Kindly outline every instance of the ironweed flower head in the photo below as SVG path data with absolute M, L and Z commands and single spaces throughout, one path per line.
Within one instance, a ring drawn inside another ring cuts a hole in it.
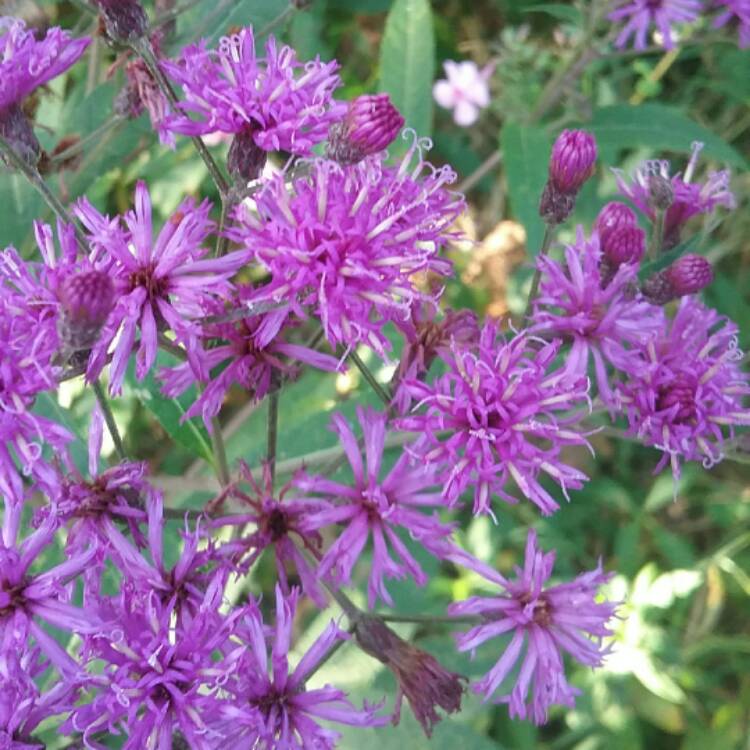
M 371 536 L 373 552 L 368 585 L 368 601 L 371 608 L 379 598 L 392 606 L 392 601 L 383 579 L 412 577 L 419 586 L 427 584 L 427 575 L 398 535 L 397 530 L 404 529 L 412 539 L 426 546 L 450 535 L 452 527 L 442 523 L 436 514 L 426 515 L 422 510 L 442 506 L 442 497 L 436 486 L 434 468 L 411 464 L 411 457 L 405 451 L 384 478 L 380 478 L 386 434 L 386 415 L 358 407 L 357 416 L 363 432 L 366 462 L 362 461 L 361 451 L 351 427 L 339 413 L 333 417 L 333 428 L 338 434 L 353 473 L 353 487 L 319 476 L 299 475 L 293 483 L 298 490 L 324 496 L 331 506 L 310 515 L 304 522 L 305 527 L 314 530 L 338 524 L 346 526 L 321 559 L 317 573 L 339 582 L 349 583 L 354 566 Z M 392 558 L 389 545 L 398 559 Z
M 482 329 L 478 343 L 470 347 L 452 343 L 449 354 L 442 356 L 447 371 L 430 383 L 413 380 L 404 384 L 417 404 L 410 414 L 395 421 L 398 429 L 420 433 L 424 439 L 409 449 L 420 462 L 437 469 L 447 503 L 454 505 L 467 488 L 474 487 L 474 513 L 491 513 L 492 493 L 511 505 L 519 501 L 506 487 L 512 479 L 523 496 L 535 503 L 546 516 L 560 507 L 538 479 L 545 473 L 558 484 L 566 495 L 569 488 L 579 489 L 587 476 L 561 460 L 563 446 L 587 445 L 586 439 L 571 426 L 582 417 L 588 403 L 588 381 L 585 376 L 573 377 L 564 370 L 550 370 L 560 347 L 560 340 L 540 347 L 524 333 L 504 340 L 495 321 L 487 321 Z
M 219 132 L 239 135 L 245 133 L 261 151 L 285 150 L 295 154 L 308 154 L 314 145 L 325 140 L 330 126 L 344 115 L 345 105 L 335 102 L 331 96 L 340 83 L 336 62 L 323 63 L 318 59 L 305 63 L 298 61 L 295 52 L 288 46 L 280 46 L 272 36 L 267 39 L 264 56 L 257 55 L 253 30 L 247 28 L 220 40 L 218 50 L 209 50 L 205 41 L 185 48 L 177 62 L 164 62 L 163 66 L 170 77 L 182 87 L 185 97 L 181 105 L 182 112 L 173 114 L 168 120 L 167 127 L 174 132 L 193 136 Z
M 329 133 L 328 156 L 341 164 L 351 164 L 360 161 L 367 156 L 375 155 L 387 148 L 395 139 L 404 124 L 404 119 L 390 100 L 387 93 L 372 95 L 362 95 L 349 102 L 348 109 L 343 121 L 332 126 Z
M 713 270 L 711 264 L 705 257 L 694 254 L 685 254 L 665 269 L 654 274 L 645 281 L 642 288 L 644 297 L 656 305 L 661 305 L 684 296 L 697 293 L 710 284 L 713 279 Z
M 611 401 L 612 393 L 607 370 L 608 364 L 620 370 L 630 355 L 629 350 L 634 346 L 644 342 L 664 325 L 663 312 L 630 291 L 636 279 L 637 267 L 632 264 L 621 265 L 606 285 L 602 284 L 600 265 L 602 258 L 596 233 L 588 240 L 579 225 L 576 244 L 566 247 L 564 264 L 547 256 L 540 257 L 537 262 L 542 272 L 539 295 L 535 301 L 532 317 L 532 331 L 570 340 L 572 345 L 566 359 L 564 374 L 573 377 L 585 377 L 592 360 L 599 392 L 606 402 Z
M 627 181 L 621 170 L 614 169 L 619 191 L 652 221 L 656 219 L 656 209 L 654 205 L 651 186 L 653 176 L 657 175 L 671 183 L 673 197 L 664 215 L 663 250 L 679 245 L 682 229 L 689 219 L 696 215 L 713 213 L 719 205 L 729 209 L 735 208 L 735 199 L 729 188 L 729 180 L 730 176 L 728 171 L 712 172 L 704 183 L 692 182 L 699 154 L 703 147 L 703 143 L 695 142 L 692 146 L 692 156 L 684 173 L 669 177 L 669 162 L 652 160 L 644 162 L 634 173 L 631 182 Z
M 707 469 L 723 459 L 723 445 L 726 435 L 733 437 L 735 427 L 750 424 L 750 411 L 746 405 L 750 389 L 747 373 L 740 369 L 742 354 L 737 348 L 737 326 L 713 310 L 705 307 L 695 297 L 684 297 L 673 320 L 663 331 L 643 344 L 631 359 L 628 380 L 619 388 L 619 400 L 628 420 L 630 432 L 664 453 L 656 471 L 669 462 L 676 480 L 679 476 L 681 461 L 701 461 Z
M 270 281 L 258 292 L 257 301 L 288 302 L 290 311 L 303 318 L 310 314 L 320 320 L 330 345 L 351 347 L 364 342 L 383 356 L 390 345 L 382 330 L 388 320 L 406 319 L 414 303 L 435 298 L 417 287 L 415 274 L 428 271 L 444 276 L 450 272 L 450 263 L 438 257 L 439 250 L 452 236 L 448 229 L 463 208 L 463 200 L 445 188 L 456 176 L 449 168 L 436 169 L 422 159 L 423 143 L 414 142 L 399 167 L 384 166 L 375 156 L 346 168 L 331 161 L 315 160 L 309 164 L 309 176 L 294 179 L 291 192 L 283 175 L 274 176 L 256 196 L 257 214 L 240 205 L 228 234 L 270 273 Z
M 110 346 L 114 343 L 110 375 L 110 391 L 113 395 L 121 392 L 126 367 L 138 332 L 141 336 L 136 356 L 136 377 L 142 380 L 156 361 L 159 334 L 171 329 L 179 342 L 186 344 L 191 363 L 198 373 L 203 373 L 202 360 L 196 342 L 199 329 L 194 320 L 203 316 L 206 299 L 227 297 L 231 288 L 228 280 L 245 261 L 244 253 L 234 252 L 218 258 L 206 258 L 207 250 L 204 244 L 214 225 L 209 219 L 210 203 L 206 201 L 196 206 L 192 199 L 186 199 L 170 217 L 154 239 L 151 200 L 146 185 L 139 182 L 135 192 L 135 209 L 124 216 L 124 230 L 119 216 L 113 220 L 99 213 L 87 199 L 81 199 L 76 206 L 76 214 L 84 225 L 94 252 L 108 268 L 118 293 L 117 302 L 92 352 L 87 372 L 88 380 L 94 380 L 104 367 Z
M 599 588 L 612 577 L 602 571 L 601 561 L 595 570 L 581 574 L 571 582 L 545 587 L 552 573 L 556 552 L 544 553 L 538 548 L 536 532 L 532 529 L 528 534 L 523 568 L 516 567 L 516 579 L 509 580 L 477 560 L 472 569 L 502 589 L 496 597 L 474 597 L 449 605 L 449 614 L 456 616 L 477 615 L 484 621 L 457 637 L 458 650 L 473 652 L 482 643 L 506 633 L 512 633 L 512 637 L 504 653 L 495 665 L 473 688 L 487 699 L 493 698 L 520 659 L 520 669 L 513 687 L 494 700 L 509 704 L 511 718 L 532 719 L 537 725 L 547 722 L 549 706 L 560 704 L 573 709 L 579 691 L 566 681 L 562 653 L 567 653 L 580 664 L 590 667 L 600 667 L 612 647 L 602 645 L 602 638 L 613 635 L 608 625 L 615 614 L 617 603 L 596 600 Z
M 306 685 L 308 679 L 339 640 L 349 638 L 332 621 L 292 669 L 289 664 L 293 622 L 298 598 L 296 590 L 287 597 L 276 587 L 276 621 L 269 638 L 258 607 L 251 603 L 234 633 L 243 643 L 225 659 L 230 676 L 224 687 L 230 697 L 221 707 L 221 720 L 217 725 L 226 747 L 238 744 L 260 750 L 305 750 L 309 748 L 333 750 L 340 736 L 338 732 L 319 723 L 321 719 L 359 727 L 383 726 L 389 717 L 377 715 L 380 705 L 355 708 L 343 692 L 329 685 L 317 688 Z M 270 660 L 266 641 L 270 641 Z
M 623 49 L 632 38 L 634 49 L 644 49 L 647 45 L 647 35 L 653 26 L 661 37 L 661 43 L 665 49 L 672 49 L 674 45 L 673 27 L 678 24 L 691 23 L 697 20 L 703 9 L 702 0 L 621 0 L 617 8 L 608 15 L 608 20 L 625 23 L 617 38 L 614 45 Z

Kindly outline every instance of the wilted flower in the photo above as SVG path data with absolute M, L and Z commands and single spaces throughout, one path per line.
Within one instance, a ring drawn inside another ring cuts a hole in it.
M 433 382 L 407 381 L 404 386 L 417 404 L 411 414 L 396 420 L 397 428 L 418 433 L 424 438 L 409 449 L 421 464 L 436 466 L 446 502 L 454 505 L 466 489 L 474 487 L 474 513 L 491 513 L 491 496 L 494 492 L 507 503 L 516 503 L 518 499 L 505 488 L 512 479 L 522 494 L 533 502 L 548 516 L 560 507 L 538 479 L 545 473 L 559 484 L 566 496 L 569 488 L 579 489 L 587 478 L 585 474 L 562 461 L 560 457 L 563 446 L 588 445 L 585 437 L 570 427 L 582 417 L 588 402 L 588 382 L 585 376 L 573 378 L 563 370 L 550 370 L 560 348 L 559 340 L 539 348 L 523 333 L 507 341 L 503 339 L 495 322 L 487 321 L 482 329 L 478 343 L 472 346 L 452 343 L 449 354 L 442 355 L 447 371 Z
M 288 655 L 291 644 L 293 622 L 297 599 L 296 590 L 288 598 L 276 587 L 276 622 L 272 632 L 270 661 L 267 651 L 267 631 L 257 606 L 251 604 L 234 634 L 244 642 L 227 657 L 226 666 L 232 677 L 223 685 L 231 698 L 221 705 L 221 720 L 216 727 L 222 732 L 224 747 L 240 746 L 256 748 L 260 750 L 306 750 L 310 748 L 333 750 L 340 736 L 338 732 L 320 724 L 321 720 L 362 727 L 383 726 L 389 717 L 376 715 L 380 706 L 365 706 L 362 710 L 356 709 L 347 698 L 345 693 L 329 685 L 319 688 L 306 687 L 306 681 L 339 640 L 348 637 L 332 621 L 302 657 L 294 669 L 290 669 Z
M 685 254 L 665 269 L 654 274 L 645 281 L 642 287 L 644 297 L 656 305 L 661 305 L 686 295 L 697 293 L 710 284 L 713 279 L 713 270 L 711 264 L 705 257 L 694 254 Z
M 617 22 L 624 21 L 625 23 L 614 44 L 619 48 L 625 47 L 633 36 L 635 49 L 644 49 L 647 45 L 646 35 L 653 25 L 661 36 L 661 42 L 666 49 L 674 48 L 673 26 L 682 23 L 691 23 L 697 20 L 703 8 L 701 0 L 621 0 L 617 8 L 608 15 L 609 20 Z
M 456 175 L 447 167 L 436 169 L 422 159 L 421 144 L 415 142 L 398 168 L 384 166 L 374 157 L 345 168 L 331 161 L 315 160 L 309 164 L 310 175 L 293 180 L 291 191 L 284 175 L 276 175 L 255 196 L 258 214 L 241 205 L 236 211 L 235 224 L 227 233 L 270 273 L 270 281 L 256 294 L 256 301 L 288 302 L 290 311 L 303 318 L 310 313 L 320 321 L 330 344 L 351 347 L 364 342 L 382 355 L 390 345 L 382 330 L 387 320 L 407 318 L 414 303 L 435 297 L 415 286 L 417 271 L 448 275 L 451 263 L 438 257 L 438 252 L 451 236 L 448 228 L 463 209 L 463 199 L 444 188 Z M 416 152 L 418 159 L 416 167 L 411 163 Z
M 643 343 L 665 325 L 662 311 L 631 291 L 636 279 L 637 267 L 632 264 L 622 264 L 606 284 L 602 283 L 600 264 L 602 259 L 596 234 L 587 240 L 579 225 L 576 244 L 566 247 L 564 264 L 546 256 L 539 257 L 537 262 L 542 274 L 539 295 L 534 301 L 531 330 L 553 337 L 561 337 L 572 342 L 563 372 L 568 377 L 585 377 L 592 360 L 599 392 L 608 404 L 612 397 L 607 370 L 608 364 L 622 370 L 633 347 Z
M 120 394 L 128 360 L 135 343 L 136 331 L 141 333 L 136 359 L 136 377 L 143 379 L 155 362 L 160 331 L 173 330 L 177 341 L 186 343 L 191 362 L 198 373 L 203 373 L 202 359 L 195 344 L 199 330 L 194 320 L 204 315 L 204 301 L 213 297 L 224 298 L 232 287 L 227 280 L 246 260 L 243 252 L 233 252 L 218 258 L 204 258 L 208 251 L 203 245 L 214 226 L 209 219 L 210 204 L 207 200 L 197 206 L 189 198 L 182 202 L 154 240 L 149 192 L 144 183 L 138 182 L 135 193 L 135 210 L 127 213 L 123 219 L 127 229 L 123 230 L 119 217 L 113 220 L 100 214 L 87 199 L 81 199 L 76 206 L 76 214 L 86 228 L 91 245 L 98 257 L 105 258 L 119 295 L 115 306 L 92 353 L 87 372 L 89 380 L 96 378 L 106 363 L 109 347 L 115 342 L 110 375 L 110 393 Z
M 675 317 L 664 331 L 646 342 L 632 358 L 629 367 L 630 377 L 620 388 L 620 401 L 627 417 L 631 433 L 664 452 L 657 471 L 670 461 L 675 478 L 679 478 L 681 461 L 702 461 L 707 468 L 722 460 L 725 431 L 732 437 L 736 426 L 750 424 L 750 411 L 744 405 L 750 390 L 747 374 L 740 369 L 742 354 L 737 348 L 737 326 L 713 310 L 705 307 L 695 297 L 684 297 Z
M 711 213 L 720 205 L 730 209 L 735 207 L 734 197 L 729 188 L 729 171 L 711 172 L 704 184 L 691 182 L 693 177 L 699 153 L 703 147 L 702 143 L 694 142 L 692 146 L 692 155 L 684 174 L 669 175 L 669 161 L 645 161 L 635 172 L 631 181 L 627 182 L 621 170 L 613 169 L 620 192 L 634 203 L 651 221 L 655 221 L 656 213 L 653 201 L 651 185 L 653 176 L 657 175 L 671 183 L 672 199 L 664 215 L 663 249 L 668 249 L 679 244 L 681 231 L 686 222 L 695 215 Z
M 543 588 L 552 573 L 556 552 L 544 553 L 538 548 L 536 532 L 532 529 L 528 534 L 523 568 L 516 567 L 516 580 L 511 581 L 477 560 L 473 569 L 502 590 L 496 597 L 474 597 L 449 605 L 449 614 L 456 616 L 477 615 L 483 622 L 457 637 L 459 650 L 474 652 L 477 646 L 504 633 L 512 633 L 512 637 L 501 658 L 483 679 L 473 685 L 474 690 L 489 699 L 498 691 L 526 649 L 514 687 L 494 700 L 510 704 L 510 717 L 531 718 L 537 725 L 547 722 L 549 707 L 558 703 L 573 709 L 579 691 L 566 681 L 562 656 L 566 651 L 579 663 L 589 667 L 599 667 L 612 647 L 603 647 L 600 640 L 613 634 L 607 625 L 615 614 L 617 603 L 596 601 L 599 587 L 612 577 L 602 572 L 601 561 L 596 569 L 580 575 L 571 582 Z
M 452 109 L 455 123 L 463 127 L 468 127 L 478 120 L 480 110 L 487 107 L 490 101 L 490 94 L 488 82 L 493 70 L 493 66 L 487 66 L 480 70 L 474 61 L 455 62 L 448 60 L 443 63 L 447 79 L 437 81 L 433 87 L 433 95 L 437 103 L 443 108 Z
M 442 523 L 437 515 L 426 515 L 422 510 L 442 506 L 442 496 L 436 487 L 435 470 L 430 466 L 410 465 L 410 457 L 405 451 L 384 478 L 380 478 L 386 434 L 386 415 L 358 407 L 357 414 L 363 432 L 366 461 L 363 465 L 360 448 L 350 426 L 340 414 L 334 415 L 333 426 L 339 437 L 354 475 L 354 487 L 319 476 L 299 475 L 293 483 L 297 489 L 324 496 L 331 506 L 309 515 L 303 523 L 303 529 L 316 530 L 336 524 L 346 525 L 321 559 L 318 574 L 340 582 L 349 583 L 354 566 L 371 536 L 373 553 L 368 582 L 368 601 L 371 608 L 379 598 L 391 605 L 392 601 L 383 579 L 412 577 L 418 585 L 426 585 L 427 575 L 397 534 L 398 528 L 407 531 L 411 539 L 421 543 L 429 549 L 431 543 L 450 535 L 452 527 Z M 394 551 L 400 562 L 391 557 L 388 546 Z

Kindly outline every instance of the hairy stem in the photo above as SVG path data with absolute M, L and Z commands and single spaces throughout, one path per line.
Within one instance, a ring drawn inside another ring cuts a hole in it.
M 121 437 L 108 401 L 104 391 L 98 379 L 91 383 L 104 418 L 107 427 L 112 439 L 118 456 L 121 461 L 127 460 L 127 456 L 125 451 L 123 442 Z
M 537 262 L 524 314 L 524 319 L 528 318 L 531 312 L 533 304 L 537 296 L 541 277 L 541 270 Z M 545 233 L 543 239 L 542 246 L 536 260 L 547 255 L 553 238 L 555 225 L 551 223 L 547 223 L 545 227 Z

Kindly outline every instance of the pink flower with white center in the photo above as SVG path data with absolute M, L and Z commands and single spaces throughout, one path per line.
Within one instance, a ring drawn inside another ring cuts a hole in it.
M 244 747 L 264 750 L 334 750 L 340 737 L 339 733 L 328 727 L 329 722 L 360 727 L 374 727 L 386 725 L 391 717 L 377 714 L 382 704 L 356 709 L 344 692 L 330 685 L 312 689 L 305 683 L 338 641 L 349 637 L 332 621 L 292 669 L 289 664 L 293 624 L 298 596 L 296 589 L 286 598 L 278 585 L 276 591 L 276 621 L 272 631 L 265 625 L 257 605 L 251 603 L 246 614 L 235 630 L 235 637 L 242 641 L 221 664 L 231 675 L 222 687 L 230 697 L 220 706 L 221 718 L 215 725 L 222 737 L 222 747 Z
M 386 434 L 387 415 L 358 407 L 357 416 L 363 432 L 366 462 L 362 461 L 361 451 L 351 427 L 339 413 L 333 417 L 333 428 L 338 434 L 353 473 L 353 487 L 319 476 L 299 475 L 293 483 L 298 490 L 324 497 L 331 507 L 309 515 L 302 523 L 302 528 L 312 531 L 339 524 L 346 526 L 320 560 L 318 574 L 340 583 L 349 583 L 353 569 L 371 536 L 373 552 L 368 585 L 368 601 L 371 609 L 379 597 L 389 605 L 393 603 L 384 583 L 385 578 L 403 579 L 410 575 L 419 586 L 427 584 L 427 576 L 397 533 L 398 528 L 407 531 L 411 539 L 427 547 L 451 535 L 452 527 L 442 523 L 436 513 L 429 515 L 424 511 L 444 506 L 432 466 L 412 465 L 410 455 L 405 451 L 384 478 L 380 478 Z M 388 549 L 389 544 L 400 561 L 395 560 Z
M 76 205 L 76 214 L 85 227 L 94 253 L 108 264 L 119 297 L 89 360 L 87 379 L 94 380 L 105 366 L 110 347 L 114 344 L 110 375 L 110 393 L 120 394 L 129 357 L 135 345 L 136 332 L 141 334 L 136 357 L 136 377 L 143 380 L 155 362 L 159 335 L 171 329 L 177 341 L 186 345 L 191 363 L 198 373 L 205 373 L 201 353 L 195 342 L 200 331 L 197 321 L 203 316 L 207 299 L 227 297 L 232 287 L 228 280 L 246 261 L 246 253 L 233 252 L 218 258 L 205 257 L 209 252 L 204 244 L 215 226 L 209 219 L 210 203 L 206 201 L 196 206 L 192 199 L 186 199 L 169 218 L 154 239 L 150 196 L 146 185 L 139 181 L 135 193 L 135 209 L 124 216 L 124 230 L 119 216 L 113 220 L 101 215 L 85 197 Z
M 644 343 L 665 325 L 662 309 L 647 302 L 632 289 L 637 277 L 637 265 L 625 263 L 620 266 L 606 285 L 602 285 L 600 265 L 602 259 L 597 234 L 588 239 L 579 225 L 576 244 L 565 247 L 565 262 L 557 261 L 548 256 L 541 256 L 537 262 L 542 273 L 539 296 L 534 301 L 531 331 L 571 342 L 563 373 L 572 378 L 585 377 L 592 361 L 599 393 L 606 403 L 611 402 L 613 393 L 609 382 L 608 365 L 622 370 L 627 363 L 632 348 Z
M 670 462 L 675 479 L 679 478 L 681 461 L 701 461 L 707 469 L 722 460 L 724 440 L 734 436 L 735 427 L 750 425 L 750 410 L 747 406 L 747 399 L 750 394 L 750 376 L 740 368 L 742 354 L 737 347 L 737 326 L 713 310 L 705 307 L 694 297 L 683 297 L 675 317 L 662 333 L 651 338 L 632 354 L 628 368 L 630 377 L 618 390 L 619 400 L 628 420 L 630 432 L 664 453 L 656 472 Z
M 468 566 L 502 590 L 494 597 L 473 597 L 449 606 L 449 614 L 454 616 L 477 615 L 483 622 L 457 637 L 458 650 L 474 652 L 480 644 L 510 632 L 513 636 L 499 661 L 473 688 L 489 701 L 504 683 L 520 658 L 520 669 L 513 688 L 494 700 L 509 704 L 511 718 L 532 719 L 537 725 L 547 722 L 549 707 L 558 703 L 573 709 L 579 691 L 566 681 L 562 653 L 568 653 L 579 663 L 592 668 L 601 666 L 612 646 L 602 646 L 602 639 L 613 635 L 609 623 L 615 615 L 616 603 L 596 600 L 599 587 L 613 576 L 602 572 L 601 561 L 596 569 L 583 573 L 570 582 L 545 587 L 554 567 L 555 552 L 543 553 L 537 545 L 536 531 L 528 532 L 523 568 L 515 567 L 516 579 L 511 581 L 480 561 L 469 561 L 464 554 L 457 562 Z
M 635 49 L 644 49 L 647 45 L 647 34 L 653 25 L 661 36 L 661 42 L 666 50 L 674 48 L 673 28 L 674 24 L 691 23 L 697 20 L 703 9 L 702 0 L 625 0 L 618 4 L 617 8 L 608 15 L 610 21 L 626 21 L 615 42 L 615 47 L 624 48 L 633 36 Z
M 444 67 L 447 78 L 437 81 L 433 87 L 433 96 L 438 105 L 447 109 L 452 109 L 455 123 L 463 127 L 467 127 L 473 124 L 478 119 L 480 111 L 488 106 L 490 101 L 489 80 L 493 71 L 493 65 L 485 66 L 481 71 L 473 61 L 456 62 L 448 60 L 444 62 Z
M 505 488 L 510 481 L 547 516 L 559 509 L 558 503 L 539 481 L 545 473 L 558 484 L 566 496 L 569 488 L 579 489 L 588 476 L 561 459 L 562 448 L 575 445 L 588 446 L 586 438 L 573 428 L 588 410 L 588 380 L 584 375 L 574 379 L 563 369 L 551 369 L 560 348 L 560 340 L 541 346 L 524 333 L 507 340 L 501 337 L 497 322 L 487 321 L 475 345 L 451 344 L 450 351 L 441 355 L 447 370 L 430 384 L 418 380 L 406 381 L 403 386 L 417 403 L 411 414 L 395 421 L 397 429 L 419 433 L 423 437 L 417 445 L 408 449 L 420 463 L 437 470 L 445 501 L 451 505 L 456 504 L 463 492 L 470 488 L 474 490 L 474 514 L 491 513 L 492 493 L 511 504 L 518 503 L 517 497 Z

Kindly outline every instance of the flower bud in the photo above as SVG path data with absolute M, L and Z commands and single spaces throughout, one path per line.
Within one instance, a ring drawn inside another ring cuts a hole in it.
M 646 234 L 639 226 L 624 226 L 613 232 L 606 233 L 606 242 L 601 242 L 601 248 L 604 256 L 616 267 L 626 263 L 632 264 L 639 263 L 645 254 L 646 244 Z
M 713 279 L 713 272 L 710 262 L 702 256 L 691 254 L 687 254 L 680 258 L 666 269 L 655 274 L 644 282 L 642 289 L 644 296 L 654 304 L 663 304 L 683 296 L 696 293 L 706 287 Z
M 37 165 L 41 152 L 41 147 L 36 137 L 33 129 L 26 116 L 18 105 L 12 105 L 0 110 L 0 134 L 23 160 L 32 167 Z M 0 155 L 1 160 L 10 168 L 14 170 L 14 165 L 6 160 L 5 155 Z
M 649 177 L 648 186 L 648 200 L 649 206 L 656 210 L 665 211 L 672 205 L 674 198 L 674 193 L 671 181 L 660 174 L 654 174 Z
M 58 334 L 64 350 L 68 352 L 84 351 L 91 348 L 96 342 L 100 331 L 114 305 L 115 297 L 113 284 L 108 274 L 98 271 L 87 271 L 70 276 L 63 281 L 59 290 L 60 314 L 58 321 Z
M 392 671 L 398 681 L 398 691 L 393 723 L 398 724 L 401 705 L 404 695 L 428 738 L 435 724 L 442 719 L 434 708 L 438 706 L 450 714 L 460 710 L 465 677 L 445 670 L 434 657 L 402 639 L 378 617 L 364 615 L 358 619 L 354 631 L 354 637 L 363 651 L 381 662 Z
M 388 94 L 383 93 L 375 95 L 362 95 L 351 101 L 343 121 L 333 126 L 330 131 L 328 150 L 329 157 L 343 164 L 350 164 L 358 162 L 367 156 L 381 152 L 391 144 L 404 124 L 404 119 L 390 100 Z
M 148 26 L 148 20 L 145 12 L 139 0 L 94 0 L 102 14 L 107 34 L 112 40 L 125 43 L 134 41 L 144 36 Z
M 267 159 L 267 152 L 257 145 L 253 137 L 253 131 L 251 127 L 247 127 L 236 134 L 233 139 L 228 154 L 227 168 L 238 184 L 245 186 L 250 182 L 258 179 L 261 175 Z
M 598 233 L 602 247 L 606 246 L 609 236 L 624 227 L 630 227 L 637 226 L 637 217 L 634 211 L 628 205 L 615 201 L 606 204 L 601 210 L 596 218 L 594 227 Z
M 590 133 L 580 130 L 564 130 L 558 137 L 553 146 L 549 167 L 549 180 L 557 191 L 567 194 L 576 194 L 593 173 L 597 157 L 597 148 L 595 139 Z

